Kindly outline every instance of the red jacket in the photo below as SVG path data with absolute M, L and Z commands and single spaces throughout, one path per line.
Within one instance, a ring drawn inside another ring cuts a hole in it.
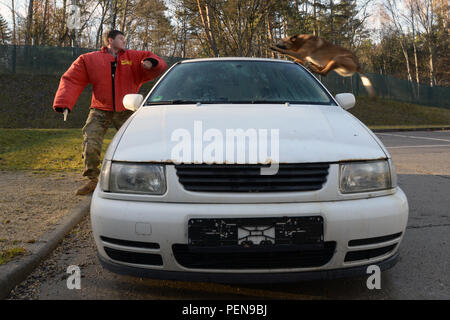
M 106 47 L 102 47 L 101 50 L 88 53 L 79 56 L 61 78 L 59 86 L 54 99 L 53 108 L 69 108 L 71 111 L 81 93 L 88 83 L 91 83 L 93 87 L 93 94 L 90 108 L 97 108 L 103 110 L 120 112 L 125 110 L 123 103 L 123 97 L 127 94 L 134 93 L 138 93 L 142 84 L 155 78 L 161 74 L 168 66 L 163 59 L 149 51 L 125 50 L 119 51 L 117 55 L 117 65 L 115 75 L 115 92 L 114 97 L 115 105 L 113 108 L 112 76 L 111 75 L 111 63 L 115 60 L 113 56 L 109 54 Z M 152 58 L 158 61 L 157 65 L 148 70 L 143 67 L 140 62 L 147 58 Z

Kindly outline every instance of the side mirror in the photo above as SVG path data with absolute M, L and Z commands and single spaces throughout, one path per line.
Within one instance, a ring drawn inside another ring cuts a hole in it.
M 342 93 L 336 95 L 335 98 L 339 104 L 343 109 L 347 110 L 351 108 L 355 105 L 355 96 L 351 93 Z
M 124 96 L 123 100 L 123 104 L 125 108 L 132 111 L 136 111 L 140 106 L 143 100 L 143 96 L 140 94 L 128 94 Z

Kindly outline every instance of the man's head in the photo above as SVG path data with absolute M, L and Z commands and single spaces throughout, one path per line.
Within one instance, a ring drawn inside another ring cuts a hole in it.
M 120 49 L 125 50 L 126 46 L 126 40 L 124 35 L 121 31 L 117 30 L 109 30 L 111 31 L 107 31 L 104 35 L 104 45 L 110 48 L 116 49 Z

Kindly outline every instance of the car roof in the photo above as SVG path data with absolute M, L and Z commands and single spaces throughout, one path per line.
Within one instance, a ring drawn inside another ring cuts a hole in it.
M 190 59 L 181 61 L 181 63 L 206 62 L 204 61 L 231 61 L 229 60 L 238 61 L 266 61 L 271 62 L 290 63 L 294 63 L 293 61 L 277 59 L 265 58 L 245 57 L 221 57 L 217 58 L 202 58 Z

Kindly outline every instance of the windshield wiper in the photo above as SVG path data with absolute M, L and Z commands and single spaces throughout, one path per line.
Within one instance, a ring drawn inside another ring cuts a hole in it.
M 145 105 L 171 105 L 194 104 L 251 104 L 287 104 L 285 103 L 292 104 L 322 104 L 327 105 L 330 103 L 324 103 L 308 101 L 296 101 L 282 100 L 278 101 L 268 100 L 237 100 L 233 101 L 215 100 L 211 100 L 199 101 L 178 99 L 176 100 L 169 100 L 151 101 L 146 103 Z
M 250 100 L 246 101 L 231 101 L 231 103 L 250 104 L 295 104 L 303 105 L 310 104 L 321 104 L 328 105 L 329 103 L 320 102 L 308 101 L 304 101 L 284 100 L 274 101 L 268 100 Z
M 228 101 L 228 103 L 239 104 L 283 104 L 290 101 L 282 101 L 264 100 L 243 100 L 239 101 Z
M 168 105 L 173 104 L 171 105 L 182 104 L 197 104 L 198 102 L 202 103 L 200 101 L 186 100 L 179 99 L 177 100 L 169 100 L 151 101 L 146 103 L 145 105 Z

